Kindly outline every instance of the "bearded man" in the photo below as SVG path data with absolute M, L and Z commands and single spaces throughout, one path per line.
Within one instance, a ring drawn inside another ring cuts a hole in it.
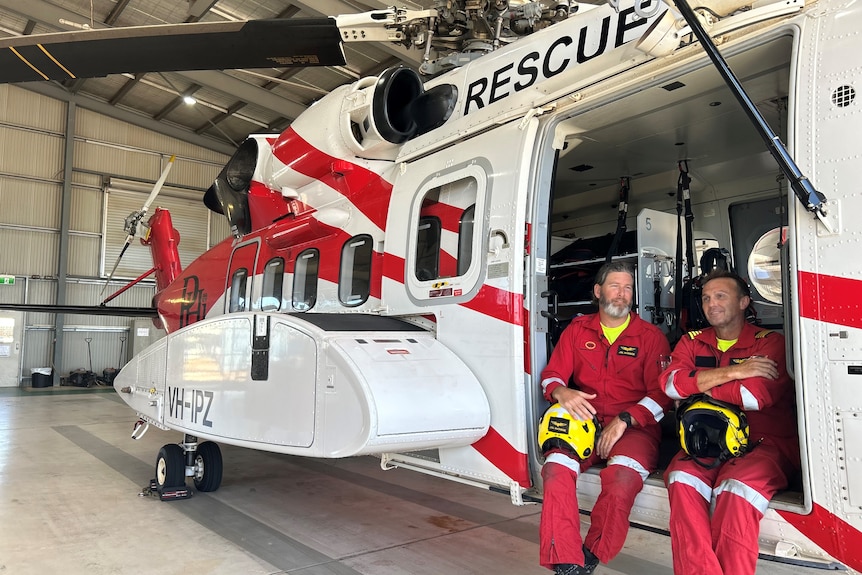
M 546 454 L 543 470 L 544 496 L 540 525 L 540 564 L 554 571 L 556 575 L 581 575 L 593 573 L 599 562 L 607 563 L 621 551 L 629 528 L 629 517 L 636 495 L 641 491 L 644 481 L 657 465 L 661 432 L 658 423 L 672 402 L 663 392 L 659 382 L 663 359 L 669 360 L 669 342 L 660 330 L 631 312 L 634 292 L 634 269 L 623 262 L 610 262 L 599 269 L 593 290 L 594 301 L 600 307 L 597 313 L 576 317 L 563 332 L 541 377 L 542 392 L 548 401 L 561 404 L 575 419 L 588 420 L 595 418 L 602 428 L 595 450 L 584 461 L 564 449 L 554 449 Z M 591 513 L 591 524 L 585 539 L 581 538 L 577 485 L 578 475 L 602 460 L 608 463 L 600 472 L 601 492 Z

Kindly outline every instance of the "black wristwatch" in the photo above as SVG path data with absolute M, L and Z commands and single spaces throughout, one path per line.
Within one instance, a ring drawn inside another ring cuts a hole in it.
M 618 418 L 626 424 L 627 428 L 631 427 L 633 423 L 632 421 L 632 417 L 630 413 L 626 411 L 619 413 Z

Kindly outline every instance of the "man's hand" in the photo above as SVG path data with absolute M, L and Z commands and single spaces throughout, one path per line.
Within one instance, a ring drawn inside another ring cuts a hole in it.
M 779 375 L 777 363 L 769 358 L 762 356 L 751 356 L 742 363 L 712 369 L 698 370 L 696 382 L 699 392 L 705 393 L 714 388 L 730 381 L 739 380 L 755 377 L 760 377 L 768 379 L 777 379 Z
M 776 362 L 764 356 L 752 356 L 744 362 L 736 365 L 737 379 L 744 379 L 754 377 L 760 377 L 770 379 L 777 379 L 779 374 Z
M 622 436 L 628 427 L 626 423 L 622 421 L 619 417 L 614 417 L 608 425 L 603 428 L 598 442 L 596 446 L 596 450 L 599 456 L 603 459 L 608 459 L 611 450 L 616 443 Z
M 588 400 L 596 398 L 596 394 L 590 394 L 565 387 L 558 387 L 551 394 L 555 401 L 563 407 L 574 417 L 587 421 L 592 420 L 596 412 L 596 410 Z

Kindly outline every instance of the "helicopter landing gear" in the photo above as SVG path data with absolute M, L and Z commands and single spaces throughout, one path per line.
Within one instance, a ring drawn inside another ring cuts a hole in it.
M 208 492 L 217 490 L 221 483 L 223 471 L 223 463 L 220 449 L 216 443 L 208 441 L 198 443 L 196 436 L 186 435 L 182 444 L 165 444 L 159 451 L 156 462 L 156 476 L 151 482 L 150 489 L 158 493 L 161 500 L 185 499 L 191 497 L 192 491 L 185 485 L 186 477 L 192 477 L 197 491 Z

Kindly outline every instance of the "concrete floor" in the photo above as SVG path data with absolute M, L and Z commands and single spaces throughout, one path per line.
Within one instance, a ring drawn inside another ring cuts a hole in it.
M 549 575 L 537 564 L 540 505 L 514 506 L 502 495 L 405 470 L 382 471 L 376 459 L 314 460 L 222 446 L 225 464 L 223 487 L 211 494 L 197 493 L 189 500 L 169 502 L 138 495 L 154 474 L 154 464 L 160 445 L 181 440 L 180 434 L 152 429 L 138 442 L 129 438 L 135 416 L 111 391 L 69 388 L 7 389 L 0 389 L 0 572 L 4 575 L 201 574 L 395 575 L 524 574 Z M 623 552 L 608 566 L 600 566 L 596 574 L 660 575 L 672 573 L 669 540 L 664 536 L 632 528 Z M 758 574 L 786 575 L 808 571 L 761 561 Z

